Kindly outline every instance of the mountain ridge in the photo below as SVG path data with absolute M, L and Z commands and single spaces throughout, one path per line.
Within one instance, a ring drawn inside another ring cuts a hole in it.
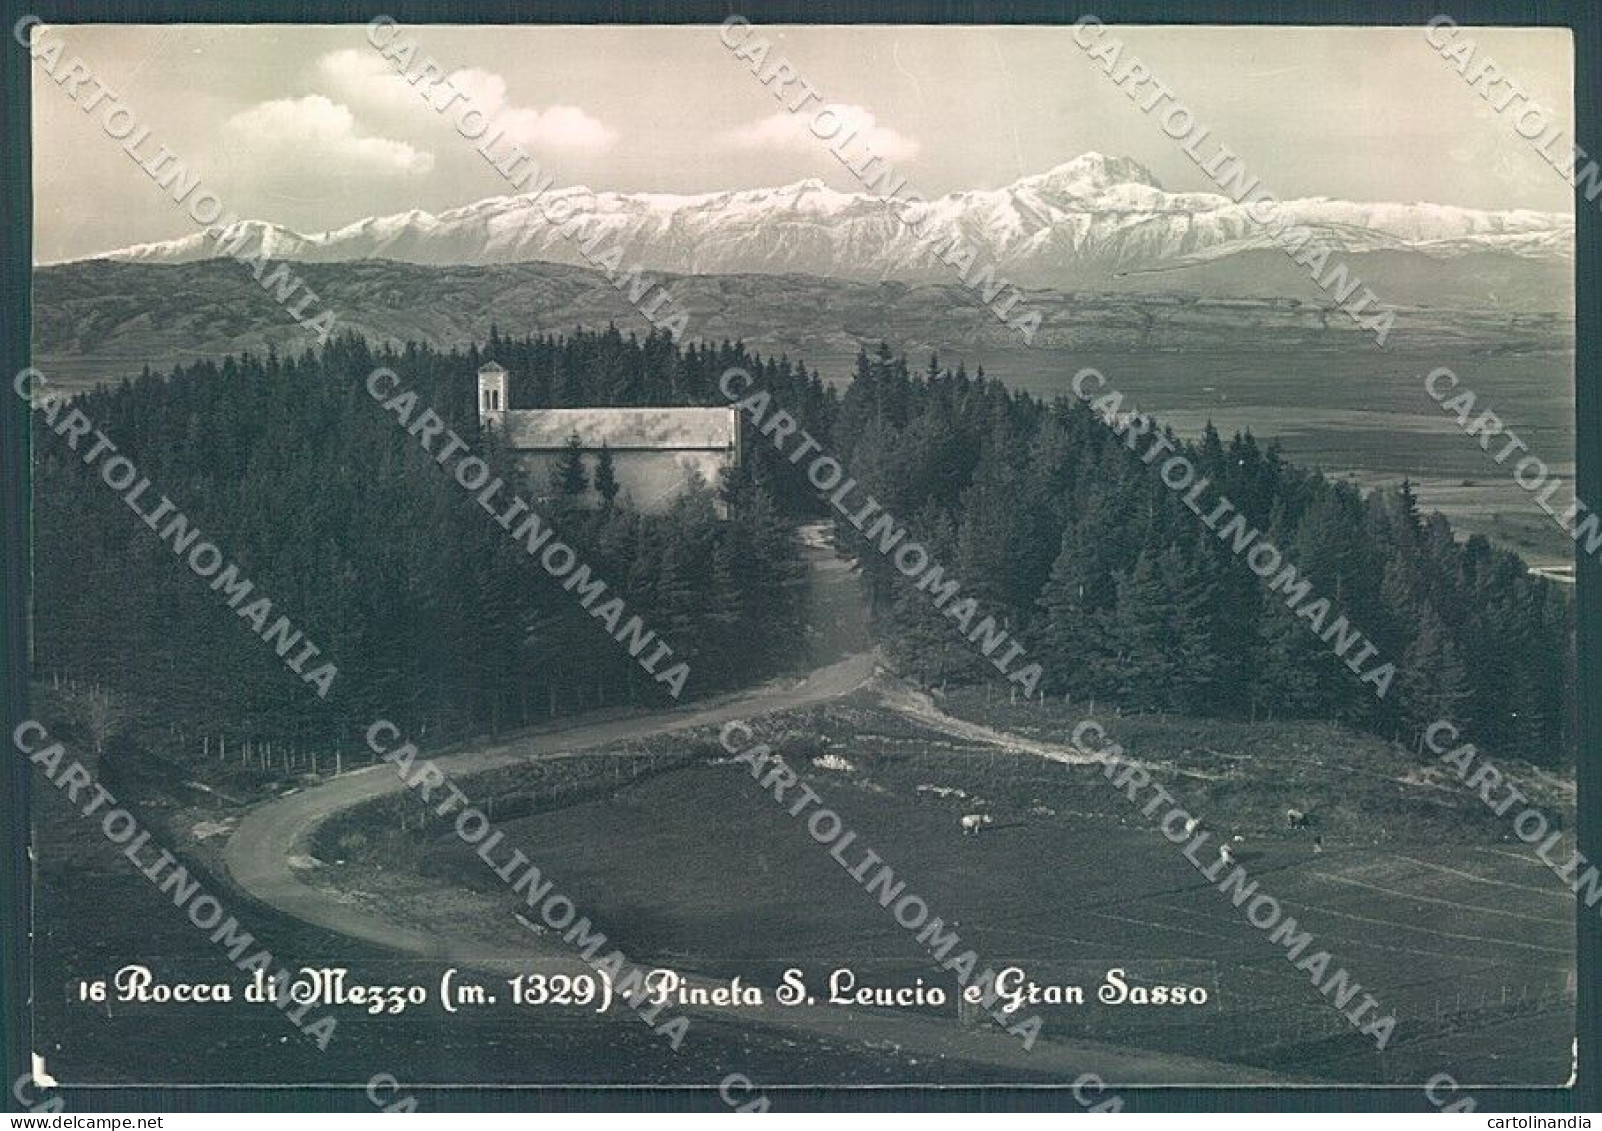
M 1101 287 L 1132 273 L 1186 269 L 1273 247 L 1268 234 L 1243 205 L 1215 192 L 1167 192 L 1150 172 L 1131 158 L 1090 153 L 995 189 L 966 190 L 892 208 L 878 195 L 837 191 L 816 177 L 769 189 L 726 190 L 695 195 L 601 192 L 573 186 L 536 194 L 491 197 L 435 214 L 419 209 L 362 219 L 322 232 L 303 233 L 269 221 L 240 219 L 214 237 L 199 232 L 173 240 L 133 245 L 78 260 L 170 264 L 217 258 L 221 248 L 301 263 L 383 259 L 432 266 L 483 266 L 537 261 L 585 265 L 579 244 L 621 249 L 625 262 L 649 270 L 694 275 L 801 274 L 858 281 L 930 282 L 951 278 L 951 268 L 934 254 L 957 238 L 1019 286 Z M 1279 215 L 1345 253 L 1388 251 L 1442 262 L 1478 254 L 1552 262 L 1573 259 L 1573 217 L 1529 210 L 1490 211 L 1427 203 L 1364 203 L 1316 197 L 1280 202 Z M 571 205 L 584 217 L 579 239 L 545 219 L 543 208 Z

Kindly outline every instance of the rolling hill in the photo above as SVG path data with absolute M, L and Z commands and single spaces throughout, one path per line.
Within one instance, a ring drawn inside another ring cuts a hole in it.
M 799 275 L 663 276 L 677 303 L 691 314 L 689 338 L 743 339 L 764 353 L 785 353 L 838 369 L 858 350 L 884 340 L 916 357 L 935 350 L 996 365 L 1009 354 L 1021 365 L 1044 351 L 1096 349 L 1164 352 L 1255 347 L 1318 352 L 1373 350 L 1372 341 L 1337 312 L 1284 255 L 1258 250 L 1241 270 L 1258 282 L 1258 297 L 1214 298 L 1156 289 L 1162 275 L 1145 276 L 1150 292 L 1098 293 L 1038 289 L 1027 296 L 1045 318 L 1032 352 L 959 283 L 858 282 Z M 36 364 L 65 384 L 89 384 L 180 362 L 273 346 L 282 353 L 298 351 L 314 341 L 257 283 L 248 267 L 226 259 L 163 266 L 98 260 L 35 269 L 33 343 Z M 417 341 L 446 348 L 486 338 L 492 321 L 511 333 L 554 332 L 609 323 L 644 334 L 650 326 L 603 274 L 590 269 L 547 263 L 439 267 L 380 260 L 307 264 L 296 268 L 340 324 L 378 341 Z M 1389 348 L 1565 349 L 1573 338 L 1570 313 L 1540 307 L 1539 296 L 1560 292 L 1565 266 L 1523 259 L 1521 271 L 1496 273 L 1511 261 L 1496 256 L 1491 264 L 1465 259 L 1447 309 L 1403 310 Z M 1379 292 L 1413 266 L 1410 260 L 1372 252 L 1354 260 Z M 1494 308 L 1488 295 L 1508 291 L 1525 301 Z

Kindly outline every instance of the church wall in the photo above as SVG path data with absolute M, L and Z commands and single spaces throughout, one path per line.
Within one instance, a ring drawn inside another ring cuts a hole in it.
M 615 473 L 620 485 L 619 503 L 644 514 L 660 514 L 670 509 L 675 499 L 686 492 L 695 475 L 715 489 L 728 457 L 726 453 L 714 451 L 649 451 L 625 450 L 612 452 Z M 518 458 L 536 495 L 550 495 L 553 474 L 562 457 L 560 452 L 521 452 Z M 592 480 L 598 456 L 585 454 L 584 461 Z M 597 503 L 599 498 L 591 493 L 586 501 Z

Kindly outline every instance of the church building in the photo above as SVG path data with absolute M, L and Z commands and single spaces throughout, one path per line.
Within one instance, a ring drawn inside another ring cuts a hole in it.
M 591 483 L 602 446 L 610 452 L 619 489 L 617 503 L 646 514 L 662 513 L 698 482 L 717 489 L 724 469 L 740 466 L 739 413 L 732 407 L 579 408 L 515 410 L 509 408 L 510 374 L 493 360 L 478 371 L 478 414 L 481 428 L 498 432 L 542 493 L 547 490 L 555 470 L 572 438 L 577 438 Z M 592 486 L 586 500 L 599 502 Z M 723 503 L 718 503 L 719 514 L 725 517 Z

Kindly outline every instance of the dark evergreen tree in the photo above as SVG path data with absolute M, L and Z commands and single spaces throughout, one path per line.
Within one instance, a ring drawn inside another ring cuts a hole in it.
M 1444 623 L 1431 604 L 1426 603 L 1420 616 L 1418 632 L 1400 667 L 1398 680 L 1405 699 L 1405 716 L 1411 735 L 1421 737 L 1426 727 L 1438 720 L 1456 721 L 1462 718 L 1460 711 L 1470 693 L 1468 675 Z
M 593 475 L 593 487 L 605 506 L 610 507 L 614 504 L 620 489 L 616 475 L 614 458 L 609 447 L 603 441 Z
M 1182 552 L 1178 544 L 1169 547 L 1158 560 L 1158 571 L 1171 612 L 1170 639 L 1167 645 L 1173 669 L 1163 687 L 1166 707 L 1177 711 L 1196 714 L 1214 713 L 1213 695 L 1220 666 L 1213 584 L 1207 577 L 1202 566 Z
M 1096 682 L 1125 706 L 1138 710 L 1161 710 L 1168 705 L 1167 684 L 1178 675 L 1178 659 L 1169 648 L 1175 616 L 1170 590 L 1158 567 L 1155 555 L 1143 548 L 1130 567 L 1115 574 L 1116 598 L 1112 609 L 1101 618 L 1100 631 L 1106 635 L 1097 662 Z
M 589 475 L 584 463 L 582 442 L 577 435 L 571 435 L 567 441 L 552 471 L 552 488 L 558 494 L 569 499 L 579 499 L 589 488 Z

